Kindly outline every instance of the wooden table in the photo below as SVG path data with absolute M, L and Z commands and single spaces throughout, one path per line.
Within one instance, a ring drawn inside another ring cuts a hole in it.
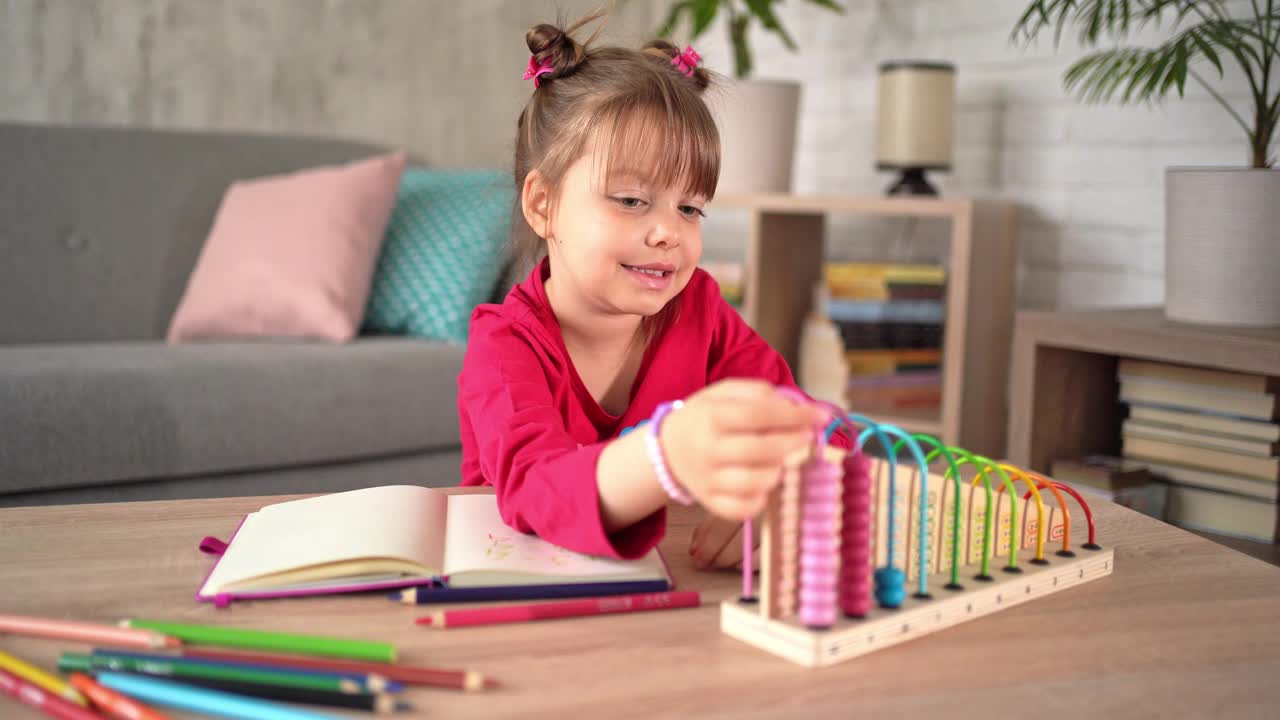
M 505 683 L 504 689 L 476 694 L 413 687 L 406 694 L 423 718 L 838 717 L 897 718 L 1088 717 L 1278 717 L 1280 709 L 1280 569 L 1109 503 L 1097 508 L 1101 543 L 1116 547 L 1116 568 L 1111 577 L 827 669 L 803 669 L 741 644 L 718 631 L 718 600 L 734 597 L 738 574 L 695 572 L 685 551 L 696 516 L 676 510 L 664 547 L 681 586 L 704 590 L 704 606 L 698 609 L 443 631 L 420 629 L 410 623 L 420 612 L 376 596 L 269 601 L 218 610 L 191 598 L 210 562 L 196 547 L 206 533 L 227 537 L 242 515 L 280 497 L 0 509 L 0 611 L 109 622 L 134 616 L 371 638 L 398 643 L 404 662 L 481 670 Z M 88 649 L 57 641 L 0 636 L 0 647 L 52 667 L 59 651 Z M 0 718 L 43 718 L 0 697 Z

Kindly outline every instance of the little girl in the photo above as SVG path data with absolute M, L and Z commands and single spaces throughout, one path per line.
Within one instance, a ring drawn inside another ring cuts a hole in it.
M 666 502 L 698 503 L 710 513 L 695 533 L 690 551 L 698 568 L 730 566 L 741 561 L 741 543 L 732 541 L 741 521 L 761 511 L 786 457 L 806 446 L 823 417 L 817 409 L 788 399 L 776 387 L 795 387 L 788 365 L 723 299 L 714 281 L 699 268 L 703 207 L 715 194 L 720 164 L 718 131 L 701 95 L 709 80 L 695 53 L 657 40 L 639 50 L 616 47 L 588 48 L 570 36 L 595 14 L 563 30 L 548 24 L 534 26 L 525 37 L 532 56 L 525 74 L 535 88 L 518 120 L 514 172 L 518 192 L 515 239 L 530 255 L 547 254 L 500 305 L 480 305 L 472 315 L 468 348 L 459 381 L 459 411 L 463 450 L 462 485 L 493 484 L 505 522 L 572 550 L 605 557 L 636 558 L 648 552 L 664 535 Z

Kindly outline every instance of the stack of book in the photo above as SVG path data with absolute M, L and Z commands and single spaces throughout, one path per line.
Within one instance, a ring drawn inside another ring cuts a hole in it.
M 1280 497 L 1280 420 L 1280 378 L 1121 358 L 1118 366 L 1119 400 L 1130 409 L 1122 425 L 1123 458 L 1146 467 L 1153 475 L 1170 483 L 1165 519 L 1177 525 L 1267 542 L 1277 540 L 1277 501 Z
M 825 279 L 829 294 L 826 315 L 839 329 L 845 345 L 850 374 L 847 396 L 848 406 L 867 412 L 890 412 L 906 410 L 936 410 L 941 404 L 941 352 L 945 319 L 945 269 L 935 265 L 832 262 L 825 266 Z

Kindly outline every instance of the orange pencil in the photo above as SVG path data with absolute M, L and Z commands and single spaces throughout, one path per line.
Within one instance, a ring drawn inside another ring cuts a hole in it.
M 72 685 L 90 699 L 93 706 L 110 717 L 122 720 L 172 720 L 170 716 L 160 713 L 125 696 L 103 687 L 82 673 L 74 672 L 68 677 Z
M 26 616 L 0 614 L 0 633 L 6 633 L 68 640 L 90 644 L 154 649 L 180 646 L 180 640 L 147 630 L 121 628 L 109 625 L 85 622 L 49 619 Z

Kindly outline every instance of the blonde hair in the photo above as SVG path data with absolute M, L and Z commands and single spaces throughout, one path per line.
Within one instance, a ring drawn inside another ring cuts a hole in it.
M 648 180 L 661 187 L 684 181 L 684 192 L 713 199 L 720 169 L 720 141 L 715 122 L 701 95 L 710 85 L 710 73 L 699 67 L 687 76 L 672 63 L 681 51 L 674 44 L 656 39 L 637 49 L 614 47 L 588 48 L 598 31 L 582 44 L 571 35 L 583 26 L 603 16 L 603 11 L 594 11 L 563 30 L 552 24 L 537 24 L 526 32 L 526 42 L 536 64 L 550 61 L 551 71 L 543 75 L 518 119 L 513 171 L 517 194 L 512 227 L 513 256 L 526 266 L 539 258 L 544 249 L 543 241 L 525 220 L 520 205 L 520 192 L 530 171 L 537 169 L 549 185 L 553 205 L 567 169 L 591 148 L 607 149 L 606 162 L 611 165 L 623 157 L 649 166 L 626 169 L 650 174 Z

